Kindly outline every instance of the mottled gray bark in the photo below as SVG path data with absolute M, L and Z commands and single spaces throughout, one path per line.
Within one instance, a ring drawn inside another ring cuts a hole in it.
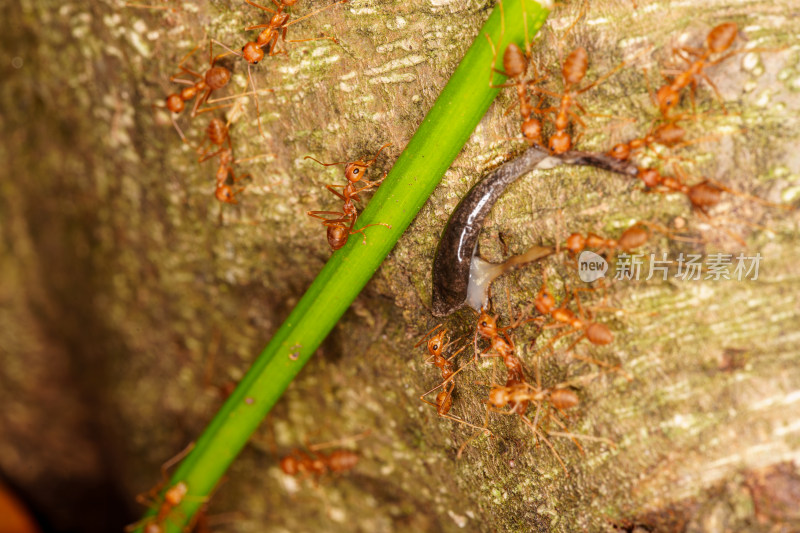
M 248 100 L 231 133 L 240 158 L 271 152 L 275 156 L 240 166 L 254 176 L 238 206 L 219 206 L 213 196 L 213 163 L 198 165 L 192 148 L 181 145 L 166 116 L 150 108 L 174 88 L 168 81 L 181 57 L 209 35 L 237 49 L 254 34 L 241 28 L 264 21 L 257 9 L 228 0 L 179 4 L 175 13 L 127 8 L 119 2 L 22 2 L 2 7 L 2 140 L 0 294 L 0 471 L 61 528 L 106 531 L 138 513 L 132 497 L 156 482 L 158 465 L 198 436 L 222 400 L 217 389 L 241 376 L 329 256 L 323 228 L 304 212 L 336 205 L 322 185 L 342 180 L 339 167 L 323 169 L 303 156 L 334 162 L 369 155 L 387 141 L 394 157 L 409 139 L 492 7 L 482 1 L 350 2 L 290 27 L 290 39 L 332 34 L 340 40 L 292 44 L 288 55 L 266 59 L 252 71 L 258 88 L 275 90 L 259 99 L 267 138 L 259 137 L 252 100 Z M 615 524 L 665 529 L 673 522 L 690 531 L 770 530 L 793 516 L 764 510 L 764 494 L 781 485 L 765 466 L 796 459 L 800 452 L 798 343 L 800 268 L 796 249 L 798 214 L 728 197 L 715 213 L 730 220 L 719 223 L 746 237 L 745 247 L 694 217 L 683 197 L 644 194 L 628 181 L 592 169 L 563 169 L 515 183 L 492 213 L 480 245 L 485 257 L 500 260 L 499 231 L 514 253 L 578 230 L 616 235 L 634 220 L 684 221 L 705 244 L 685 244 L 656 237 L 648 251 L 762 253 L 758 281 L 616 283 L 608 301 L 628 314 L 597 314 L 616 334 L 614 345 L 582 352 L 623 365 L 635 380 L 606 376 L 580 389 L 581 406 L 569 422 L 574 432 L 612 439 L 618 448 L 587 442 L 585 457 L 566 439 L 553 439 L 571 474 L 568 478 L 545 446 L 532 447 L 530 434 L 512 417 L 494 417 L 495 439 L 480 438 L 456 461 L 455 451 L 472 433 L 438 417 L 416 398 L 437 382 L 416 341 L 430 326 L 430 264 L 440 231 L 462 194 L 511 150 L 505 138 L 518 132 L 510 91 L 493 107 L 395 250 L 232 468 L 210 509 L 241 512 L 219 531 L 603 531 Z M 757 46 L 787 48 L 759 55 L 739 55 L 709 70 L 732 113 L 724 117 L 707 85 L 698 89 L 698 109 L 712 115 L 685 124 L 692 138 L 720 132 L 726 136 L 682 150 L 693 171 L 776 202 L 797 203 L 800 189 L 797 7 L 791 2 L 708 2 L 702 5 L 641 1 L 637 11 L 627 2 L 593 2 L 586 17 L 564 39 L 562 56 L 579 44 L 589 49 L 589 81 L 648 44 L 655 45 L 654 60 L 625 70 L 581 98 L 589 111 L 636 118 L 635 125 L 591 118 L 579 147 L 595 151 L 646 130 L 655 115 L 640 68 L 649 65 L 651 82 L 672 44 L 700 45 L 706 32 L 721 21 L 735 21 Z M 318 489 L 281 475 L 271 443 L 283 454 L 303 441 L 333 440 L 368 428 L 374 433 L 357 445 L 364 458 L 352 474 L 322 480 Z M 487 384 L 501 375 L 487 364 L 460 380 L 453 413 L 473 421 L 482 420 Z M 559 55 L 556 39 L 576 16 L 574 5 L 551 18 L 552 27 L 534 47 L 536 58 L 552 66 Z M 507 277 L 494 292 L 509 288 L 514 305 L 531 299 L 541 280 L 538 266 Z M 548 383 L 589 370 L 560 356 L 543 371 Z M 179 121 L 193 142 L 199 142 L 208 115 Z M 227 94 L 247 89 L 247 69 L 231 60 L 236 72 Z M 464 312 L 447 325 L 466 333 L 473 317 Z M 324 4 L 301 1 L 293 8 L 299 15 Z M 199 52 L 190 65 L 199 70 L 206 55 Z M 374 176 L 391 164 L 382 157 Z

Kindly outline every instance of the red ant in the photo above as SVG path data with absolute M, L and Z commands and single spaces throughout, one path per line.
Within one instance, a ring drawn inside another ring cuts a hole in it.
M 200 44 L 181 60 L 178 66 L 181 71 L 198 79 L 194 82 L 174 76 L 169 77 L 171 82 L 184 84 L 189 86 L 179 92 L 168 95 L 166 99 L 166 107 L 173 115 L 171 115 L 172 121 L 184 142 L 186 142 L 185 137 L 178 126 L 174 116 L 184 110 L 186 102 L 194 98 L 195 102 L 190 116 L 194 117 L 199 113 L 207 112 L 217 108 L 213 107 L 198 112 L 199 107 L 208 100 L 211 93 L 226 86 L 230 79 L 231 73 L 227 68 L 215 65 L 216 60 L 212 55 L 212 40 L 209 44 L 209 67 L 204 74 L 200 74 L 184 66 L 184 63 L 200 48 Z
M 299 473 L 305 476 L 313 475 L 321 476 L 329 471 L 334 472 L 341 472 L 349 470 L 355 467 L 359 460 L 359 454 L 348 450 L 336 450 L 327 455 L 323 453 L 317 453 L 307 454 L 298 449 L 294 449 L 291 454 L 281 459 L 280 464 L 280 468 L 285 474 L 294 476 Z
M 565 248 L 573 254 L 578 254 L 587 248 L 598 249 L 598 253 L 603 253 L 618 250 L 626 253 L 642 246 L 648 241 L 651 235 L 650 228 L 677 239 L 668 229 L 650 222 L 638 221 L 623 231 L 618 239 L 606 239 L 591 232 L 585 236 L 579 233 L 573 233 L 566 239 Z M 684 240 L 691 242 L 696 242 L 682 237 L 678 240 Z
M 320 477 L 330 471 L 336 473 L 351 470 L 356 466 L 360 458 L 357 453 L 349 450 L 335 450 L 329 454 L 321 453 L 318 450 L 338 444 L 345 440 L 355 441 L 370 435 L 371 429 L 360 434 L 349 438 L 322 444 L 310 445 L 306 442 L 307 453 L 297 448 L 293 449 L 291 453 L 280 460 L 280 468 L 285 474 L 293 476 L 300 474 L 305 478 L 311 476 Z
M 229 175 L 232 185 L 250 176 L 249 172 L 236 178 L 233 167 L 234 161 L 232 149 L 223 148 L 218 151 L 220 160 L 218 168 L 216 172 L 216 182 L 215 197 L 221 202 L 232 204 L 237 204 L 238 202 L 235 196 L 245 190 L 245 187 L 241 187 L 235 190 L 227 184 Z
M 479 429 L 478 427 L 448 413 L 452 407 L 455 384 L 454 377 L 470 363 L 466 364 L 457 370 L 453 370 L 452 360 L 464 349 L 459 350 L 449 358 L 445 358 L 442 354 L 444 350 L 450 344 L 444 344 L 448 329 L 444 328 L 427 341 L 427 347 L 430 357 L 426 362 L 432 364 L 441 370 L 443 382 L 420 396 L 420 400 L 435 407 L 439 416 Z M 425 399 L 425 396 L 440 388 L 444 389 L 436 395 L 436 404 Z M 426 336 L 441 327 L 441 323 L 434 328 L 418 343 L 413 347 L 417 348 L 424 341 Z
M 717 87 L 705 73 L 704 69 L 717 64 L 739 53 L 752 52 L 774 51 L 774 49 L 767 49 L 755 48 L 734 50 L 712 61 L 708 59 L 713 55 L 723 53 L 731 47 L 739 31 L 737 25 L 732 22 L 727 22 L 714 27 L 706 37 L 706 47 L 701 49 L 686 47 L 681 47 L 675 53 L 689 65 L 685 70 L 676 70 L 676 75 L 672 81 L 660 87 L 656 93 L 656 99 L 662 115 L 666 118 L 672 109 L 679 103 L 679 92 L 687 86 L 691 87 L 690 97 L 694 108 L 694 94 L 696 90 L 698 77 L 706 81 L 716 94 L 724 113 L 727 113 L 722 97 Z
M 125 527 L 126 532 L 134 531 L 143 525 L 145 533 L 163 533 L 164 529 L 163 524 L 178 505 L 187 498 L 188 486 L 184 481 L 180 481 L 163 492 L 163 499 L 158 508 L 157 513 Z M 135 498 L 138 502 L 148 506 L 154 506 L 157 502 L 157 496 L 161 489 L 168 481 L 167 470 L 186 456 L 195 447 L 192 441 L 186 448 L 164 463 L 161 467 L 162 480 L 153 488 L 145 494 L 140 494 Z M 205 501 L 208 498 L 201 498 Z
M 666 146 L 674 146 L 682 140 L 685 134 L 685 130 L 676 124 L 671 122 L 657 127 L 653 129 L 641 138 L 632 140 L 627 143 L 619 143 L 606 153 L 617 160 L 625 161 L 629 159 L 632 153 L 643 148 L 650 147 L 654 144 L 660 144 Z
M 736 50 L 713 61 L 707 61 L 711 55 L 721 53 L 730 48 L 738 32 L 737 24 L 729 22 L 718 25 L 712 29 L 706 37 L 706 49 L 696 49 L 683 47 L 678 50 L 696 58 L 693 62 L 683 55 L 679 56 L 690 64 L 687 69 L 678 73 L 672 81 L 659 88 L 656 94 L 657 103 L 663 116 L 667 117 L 669 113 L 678 103 L 680 91 L 690 85 L 692 90 L 691 97 L 694 106 L 694 94 L 697 84 L 696 78 L 701 77 L 711 86 L 720 101 L 724 112 L 727 112 L 717 87 L 703 71 L 706 68 L 719 63 L 735 54 L 744 52 L 746 50 Z
M 788 209 L 792 207 L 772 203 L 755 196 L 749 195 L 729 188 L 716 180 L 706 178 L 693 185 L 687 185 L 685 181 L 688 175 L 678 166 L 674 166 L 677 177 L 665 176 L 653 168 L 640 168 L 637 177 L 644 183 L 646 187 L 654 192 L 665 194 L 672 193 L 680 193 L 686 196 L 695 210 L 699 212 L 710 222 L 712 218 L 709 213 L 709 209 L 717 205 L 720 201 L 723 192 L 746 198 L 770 207 L 779 207 Z M 741 244 L 745 244 L 741 238 L 723 229 L 723 231 Z
M 528 93 L 528 85 L 532 85 L 543 81 L 546 77 L 538 77 L 538 73 L 535 73 L 536 77 L 532 80 L 524 80 L 529 64 L 533 65 L 529 54 L 524 53 L 515 43 L 510 43 L 503 54 L 503 71 L 492 67 L 492 73 L 497 72 L 513 80 L 501 85 L 492 85 L 490 80 L 490 88 L 497 88 L 516 87 L 522 121 L 521 130 L 524 137 L 530 144 L 542 145 L 542 125 L 540 120 L 530 115 L 535 114 L 544 115 L 541 105 L 544 98 L 540 99 L 539 105 L 534 108 L 531 103 Z M 492 65 L 496 62 L 496 52 L 494 44 L 490 41 L 494 54 Z
M 366 161 L 323 163 L 309 155 L 305 157 L 325 166 L 345 164 L 345 176 L 349 182 L 345 185 L 325 185 L 327 189 L 338 197 L 343 200 L 342 211 L 307 211 L 309 216 L 322 220 L 323 225 L 327 227 L 327 239 L 333 251 L 340 249 L 345 245 L 350 235 L 361 233 L 363 237 L 363 243 L 366 244 L 366 236 L 364 229 L 371 226 L 381 225 L 391 229 L 389 224 L 380 223 L 370 224 L 357 230 L 353 230 L 358 214 L 354 201 L 360 201 L 359 193 L 370 189 L 379 186 L 386 177 L 386 172 L 380 180 L 374 181 L 364 180 L 364 187 L 356 188 L 355 184 L 363 179 L 363 173 L 366 169 L 374 164 L 378 156 L 383 149 L 391 145 L 391 143 L 386 143 L 378 151 L 373 159 Z M 324 215 L 337 215 L 338 218 L 329 219 Z M 341 193 L 336 190 L 338 188 L 344 189 Z
M 269 47 L 269 54 L 287 53 L 285 49 L 279 53 L 276 48 L 279 38 L 285 43 L 292 42 L 304 42 L 327 39 L 337 43 L 337 38 L 325 36 L 320 38 L 313 38 L 297 40 L 286 40 L 288 27 L 311 16 L 339 4 L 347 2 L 349 0 L 341 0 L 312 12 L 288 23 L 291 14 L 283 11 L 288 7 L 293 6 L 299 0 L 272 0 L 277 7 L 277 11 L 258 4 L 250 0 L 244 0 L 247 4 L 274 14 L 268 23 L 250 26 L 245 28 L 246 31 L 264 28 L 257 36 L 256 41 L 248 42 L 242 47 L 242 56 L 249 64 L 256 65 L 264 58 L 264 48 Z
M 572 343 L 565 351 L 570 352 L 579 342 L 585 338 L 592 344 L 596 346 L 604 346 L 613 342 L 613 334 L 606 325 L 596 322 L 584 311 L 578 294 L 578 290 L 574 290 L 571 295 L 575 300 L 578 307 L 578 315 L 566 307 L 566 298 L 561 307 L 556 307 L 555 299 L 547 287 L 546 273 L 544 273 L 541 287 L 533 303 L 538 312 L 545 316 L 549 315 L 552 319 L 553 323 L 543 326 L 547 328 L 556 328 L 569 327 L 570 329 L 560 333 L 550 340 L 545 348 L 550 347 L 563 337 L 582 332 L 581 336 Z M 577 354 L 572 355 L 576 358 L 603 367 L 611 367 L 608 363 Z M 633 379 L 625 372 L 618 367 L 616 369 L 625 374 L 628 379 Z
M 514 343 L 506 333 L 518 327 L 527 320 L 523 320 L 523 313 L 511 325 L 501 328 L 497 325 L 497 316 L 490 315 L 487 310 L 482 309 L 478 318 L 475 337 L 475 359 L 482 357 L 501 357 L 508 372 L 508 382 L 526 382 L 525 371 L 521 360 L 516 356 Z M 489 340 L 490 346 L 483 352 L 479 354 L 477 348 L 477 335 L 479 335 Z
M 545 389 L 538 388 L 524 382 L 511 385 L 493 387 L 489 394 L 486 413 L 486 423 L 488 427 L 488 419 L 490 411 L 511 415 L 516 414 L 532 431 L 536 437 L 544 441 L 563 468 L 564 472 L 569 475 L 565 464 L 547 437 L 551 435 L 570 438 L 582 454 L 586 454 L 577 440 L 579 438 L 605 442 L 615 447 L 614 443 L 607 439 L 574 434 L 567 431 L 567 426 L 550 411 L 554 409 L 563 415 L 565 410 L 575 407 L 580 403 L 579 397 L 573 391 L 566 388 L 571 383 L 563 383 L 551 388 Z M 540 428 L 539 422 L 544 402 L 548 404 L 546 416 L 562 428 L 565 432 L 547 432 L 547 436 Z M 526 414 L 527 405 L 531 402 L 537 404 L 537 411 L 533 421 Z M 511 407 L 509 411 L 500 410 L 507 406 Z M 581 378 L 582 382 L 593 375 Z
M 586 73 L 588 65 L 588 54 L 582 46 L 571 52 L 564 62 L 562 69 L 564 92 L 559 94 L 537 87 L 531 88 L 533 90 L 561 100 L 559 106 L 543 109 L 542 112 L 553 112 L 556 116 L 554 124 L 556 131 L 550 138 L 548 145 L 550 150 L 555 154 L 561 154 L 570 150 L 573 144 L 571 136 L 567 131 L 569 124 L 569 117 L 572 116 L 581 126 L 586 127 L 582 119 L 574 112 L 570 110 L 573 105 L 585 114 L 589 114 L 577 100 L 577 96 L 597 86 L 626 65 L 624 61 L 616 67 L 589 85 L 581 89 L 574 89 L 583 79 Z

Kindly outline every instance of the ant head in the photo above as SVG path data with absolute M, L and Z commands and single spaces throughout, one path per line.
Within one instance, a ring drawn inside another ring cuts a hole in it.
M 676 106 L 679 100 L 679 93 L 669 85 L 665 85 L 657 90 L 656 96 L 661 113 L 666 116 L 670 110 Z
M 351 162 L 346 165 L 345 170 L 345 176 L 349 181 L 353 183 L 357 182 L 363 178 L 365 172 L 369 165 L 363 161 L 359 160 L 360 161 Z
M 264 56 L 264 52 L 262 48 L 260 48 L 256 42 L 247 42 L 242 48 L 242 56 L 249 64 L 254 65 L 258 64 L 262 60 Z
M 299 0 L 281 0 L 281 4 L 284 6 L 289 7 L 294 5 Z
M 225 203 L 234 204 L 238 204 L 233 192 L 229 186 L 225 185 L 220 185 L 222 186 L 218 186 L 215 192 L 215 196 L 217 200 Z
M 188 492 L 188 487 L 186 483 L 181 481 L 166 491 L 164 498 L 165 502 L 166 502 L 173 506 L 178 506 L 184 498 Z
M 176 94 L 170 94 L 166 99 L 166 106 L 168 110 L 174 113 L 179 113 L 185 108 L 185 104 L 183 100 L 180 95 Z
M 558 131 L 552 135 L 549 140 L 549 146 L 551 151 L 556 154 L 562 154 L 568 151 L 571 147 L 571 139 L 568 133 L 564 131 Z
M 446 334 L 447 330 L 443 329 L 429 340 L 427 344 L 429 353 L 436 355 L 441 355 L 443 348 L 444 342 L 444 338 Z
M 521 131 L 523 135 L 527 140 L 535 142 L 537 144 L 541 144 L 541 139 L 542 127 L 541 122 L 537 119 L 533 118 L 529 118 L 523 122 L 521 127 Z
M 478 320 L 477 331 L 483 336 L 489 338 L 495 337 L 497 334 L 497 318 L 488 314 L 488 310 L 482 309 Z
M 618 160 L 623 161 L 627 160 L 630 156 L 630 146 L 625 143 L 619 143 L 612 148 L 608 153 L 609 156 Z
M 290 455 L 285 457 L 281 459 L 280 463 L 280 467 L 283 472 L 288 475 L 297 475 L 299 468 L 298 462 L 295 457 Z
M 586 240 L 583 235 L 577 233 L 573 233 L 567 238 L 565 246 L 571 253 L 576 254 L 583 250 L 586 244 Z M 553 300 L 553 296 L 548 293 L 547 294 L 550 300 Z M 542 293 L 542 296 L 545 296 L 545 293 Z
M 327 233 L 327 240 L 332 250 L 335 251 L 343 247 L 347 243 L 349 235 L 349 229 L 343 224 L 334 225 L 328 226 Z

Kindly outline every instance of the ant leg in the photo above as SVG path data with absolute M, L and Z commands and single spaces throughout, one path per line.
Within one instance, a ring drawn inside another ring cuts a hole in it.
M 338 44 L 338 38 L 334 37 L 323 34 L 323 37 L 312 38 L 300 39 L 294 39 L 290 40 L 283 38 L 283 41 L 287 43 L 295 43 L 315 41 L 324 40 L 330 40 L 337 44 Z M 283 51 L 279 53 L 284 53 Z
M 339 215 L 345 218 L 345 213 L 341 212 L 327 211 L 308 211 L 307 215 L 312 217 L 317 218 L 326 222 L 335 222 L 346 221 L 346 219 L 340 219 L 336 220 L 324 218 L 324 217 L 319 215 L 328 215 L 326 214 L 335 215 Z
M 542 432 L 535 426 L 533 424 L 527 416 L 521 414 L 520 416 L 523 420 L 531 429 L 535 436 L 540 439 L 543 440 L 558 461 L 561 465 L 567 477 L 569 477 L 569 473 L 567 469 L 565 464 L 560 456 L 557 452 L 552 444 Z
M 567 432 L 549 432 L 549 434 L 561 437 L 565 437 L 569 438 L 575 442 L 574 439 L 577 438 L 597 442 L 601 442 L 605 443 L 614 448 L 617 447 L 615 443 L 609 439 L 601 437 L 596 437 L 587 435 L 575 434 Z
M 195 85 L 195 82 L 189 81 L 191 80 L 186 80 L 181 78 L 177 78 L 178 74 L 174 75 L 169 78 L 170 82 L 193 86 Z
M 248 62 L 248 78 L 250 82 L 252 90 L 253 97 L 255 102 L 257 118 L 258 126 L 259 131 L 263 138 L 267 138 L 263 130 L 260 115 L 260 106 L 256 89 L 251 73 L 251 66 Z
M 585 451 L 580 444 L 572 434 L 567 432 L 562 435 L 569 435 L 570 440 L 574 443 L 582 455 L 585 455 Z M 557 425 L 566 431 L 568 431 L 568 429 L 564 423 L 551 413 L 549 413 L 547 418 L 554 420 Z M 556 432 L 547 432 L 551 435 L 556 434 Z
M 714 83 L 704 72 L 699 72 L 699 76 L 711 87 L 720 103 L 722 110 L 724 114 L 729 114 L 725 106 L 722 96 L 719 91 L 717 87 Z M 692 100 L 694 104 L 694 99 L 692 96 Z
M 182 58 L 178 64 L 178 67 L 181 68 L 186 61 L 193 55 L 197 52 L 197 50 L 203 45 L 198 45 L 188 53 Z
M 481 428 L 459 447 L 456 458 L 460 459 L 463 453 L 463 452 L 470 443 L 482 434 L 489 436 L 493 435 L 491 431 L 488 429 L 489 415 L 490 410 L 492 410 L 491 406 L 487 403 L 485 419 L 484 426 Z
M 346 185 L 326 185 L 326 189 L 344 201 L 347 201 L 347 198 L 341 193 L 333 189 L 341 187 L 345 189 Z
M 381 223 L 372 223 L 374 224 L 369 224 L 357 230 L 350 230 L 350 236 L 360 232 L 363 236 L 363 240 L 362 244 L 366 246 L 367 239 L 366 234 L 364 231 L 367 227 L 376 226 L 380 225 L 390 229 L 393 227 L 389 224 Z M 354 225 L 355 220 L 353 220 Z
M 387 143 L 386 143 L 379 148 L 374 157 L 366 162 L 366 166 L 371 166 L 377 159 L 381 151 L 385 148 L 386 148 L 393 145 L 392 144 L 391 142 Z
M 263 10 L 274 14 L 276 11 L 270 8 L 261 5 L 256 3 L 251 0 L 245 0 L 246 3 L 252 6 Z M 276 5 L 280 7 L 280 5 L 277 1 L 273 0 L 273 1 Z
M 233 50 L 223 43 L 212 38 L 210 42 L 218 45 L 225 49 L 228 52 L 221 54 L 217 55 L 212 61 L 212 65 L 219 59 L 228 55 L 236 55 L 242 58 L 242 52 Z
M 331 8 L 336 5 L 348 2 L 350 0 L 338 0 L 338 1 L 318 9 L 307 14 L 299 18 L 297 18 L 288 23 L 283 26 L 284 29 L 294 24 L 312 16 L 318 13 Z
M 170 113 L 170 118 L 172 122 L 173 125 L 181 138 L 183 143 L 187 143 L 188 142 L 184 134 L 178 124 L 176 118 L 175 119 L 176 114 L 172 113 Z
M 146 9 L 163 10 L 168 10 L 174 13 L 178 12 L 177 8 L 157 5 L 140 4 L 126 1 L 124 3 L 125 7 L 140 8 Z
M 577 328 L 573 328 L 568 331 L 562 332 L 557 335 L 552 339 L 541 349 L 537 351 L 535 355 L 537 356 L 547 349 L 553 346 L 557 341 L 566 336 L 571 335 L 580 331 L 581 330 Z M 566 327 L 566 325 L 555 324 L 551 326 L 558 327 Z
M 220 109 L 228 108 L 233 106 L 237 104 L 234 101 L 234 103 L 216 106 L 208 107 L 205 108 L 197 111 L 197 115 L 213 111 Z M 209 100 L 206 100 L 205 103 L 209 103 Z
M 222 148 L 221 148 L 215 152 L 208 154 L 210 153 L 204 153 L 198 160 L 199 163 L 205 162 L 205 161 L 218 155 L 226 149 Z
M 581 94 L 593 88 L 603 82 L 611 76 L 623 68 L 630 63 L 639 56 L 652 49 L 649 46 L 644 48 L 640 51 L 635 54 L 631 60 L 623 61 L 619 64 L 613 69 L 602 76 L 586 87 L 575 92 L 576 95 Z

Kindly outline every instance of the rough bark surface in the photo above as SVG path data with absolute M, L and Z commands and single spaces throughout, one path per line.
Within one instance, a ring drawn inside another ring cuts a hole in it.
M 323 184 L 343 181 L 338 167 L 321 168 L 303 156 L 338 162 L 371 154 L 386 141 L 395 155 L 404 147 L 493 5 L 482 0 L 351 1 L 290 27 L 289 39 L 332 34 L 340 40 L 289 44 L 289 54 L 266 59 L 252 71 L 257 87 L 275 90 L 259 97 L 267 139 L 259 137 L 251 99 L 231 130 L 239 158 L 271 152 L 275 156 L 240 166 L 253 175 L 239 206 L 219 206 L 213 196 L 213 163 L 198 164 L 191 146 L 182 146 L 163 112 L 150 108 L 173 89 L 169 80 L 182 56 L 210 35 L 236 49 L 255 34 L 242 29 L 266 20 L 256 8 L 226 0 L 176 4 L 175 12 L 129 8 L 123 2 L 19 1 L 0 7 L 2 49 L 0 244 L 0 472 L 56 530 L 107 531 L 137 517 L 134 495 L 155 484 L 159 465 L 199 434 L 221 402 L 221 387 L 240 378 L 329 256 L 322 227 L 304 212 L 335 205 Z M 499 232 L 515 253 L 578 230 L 616 235 L 633 220 L 684 221 L 707 241 L 693 245 L 657 238 L 648 251 L 762 253 L 758 281 L 617 283 L 610 291 L 609 303 L 627 314 L 598 314 L 617 334 L 613 345 L 583 352 L 624 364 L 634 381 L 606 375 L 580 390 L 582 405 L 570 422 L 572 431 L 614 440 L 617 448 L 585 441 L 585 457 L 566 439 L 552 439 L 571 475 L 511 417 L 494 417 L 495 439 L 480 438 L 456 461 L 456 450 L 472 432 L 435 416 L 417 397 L 437 382 L 416 341 L 430 326 L 430 266 L 439 234 L 461 194 L 511 150 L 504 138 L 517 133 L 516 114 L 502 115 L 514 95 L 503 93 L 390 257 L 234 465 L 211 505 L 211 514 L 237 511 L 218 531 L 607 531 L 616 525 L 629 531 L 797 530 L 797 474 L 789 463 L 800 456 L 799 252 L 797 214 L 729 196 L 716 212 L 748 240 L 745 247 L 698 220 L 681 197 L 647 194 L 617 177 L 586 169 L 563 169 L 518 181 L 496 205 L 480 244 L 485 257 L 500 260 Z M 800 75 L 800 19 L 793 1 L 676 3 L 641 0 L 637 11 L 625 1 L 593 1 L 587 16 L 563 37 L 563 55 L 578 44 L 590 51 L 589 81 L 650 43 L 654 54 L 581 97 L 588 111 L 636 118 L 636 124 L 592 119 L 579 147 L 601 150 L 645 130 L 655 115 L 640 67 L 650 66 L 650 81 L 674 44 L 700 46 L 709 28 L 733 20 L 760 47 L 786 47 L 779 51 L 735 56 L 709 70 L 731 114 L 724 116 L 707 84 L 698 88 L 697 110 L 711 115 L 686 123 L 691 137 L 745 129 L 681 151 L 701 174 L 769 200 L 797 205 L 800 194 L 800 159 L 797 152 Z M 336 439 L 369 428 L 374 432 L 357 446 L 363 460 L 353 473 L 311 484 L 288 478 L 278 468 L 278 456 L 303 442 Z M 470 420 L 482 420 L 486 390 L 497 371 L 488 363 L 460 382 L 453 412 Z M 556 12 L 534 49 L 537 59 L 552 66 L 559 55 L 557 42 L 578 11 L 574 5 Z M 531 299 L 541 280 L 537 266 L 508 275 L 494 292 L 508 288 L 515 306 Z M 586 369 L 561 357 L 543 372 L 550 382 Z M 178 119 L 193 143 L 199 142 L 208 117 Z M 226 95 L 247 89 L 247 70 L 232 60 L 235 73 Z M 448 320 L 449 328 L 467 333 L 473 317 L 468 312 Z M 300 1 L 293 9 L 299 16 L 324 3 Z M 189 63 L 199 71 L 207 57 L 201 50 Z M 390 166 L 384 157 L 374 175 Z

